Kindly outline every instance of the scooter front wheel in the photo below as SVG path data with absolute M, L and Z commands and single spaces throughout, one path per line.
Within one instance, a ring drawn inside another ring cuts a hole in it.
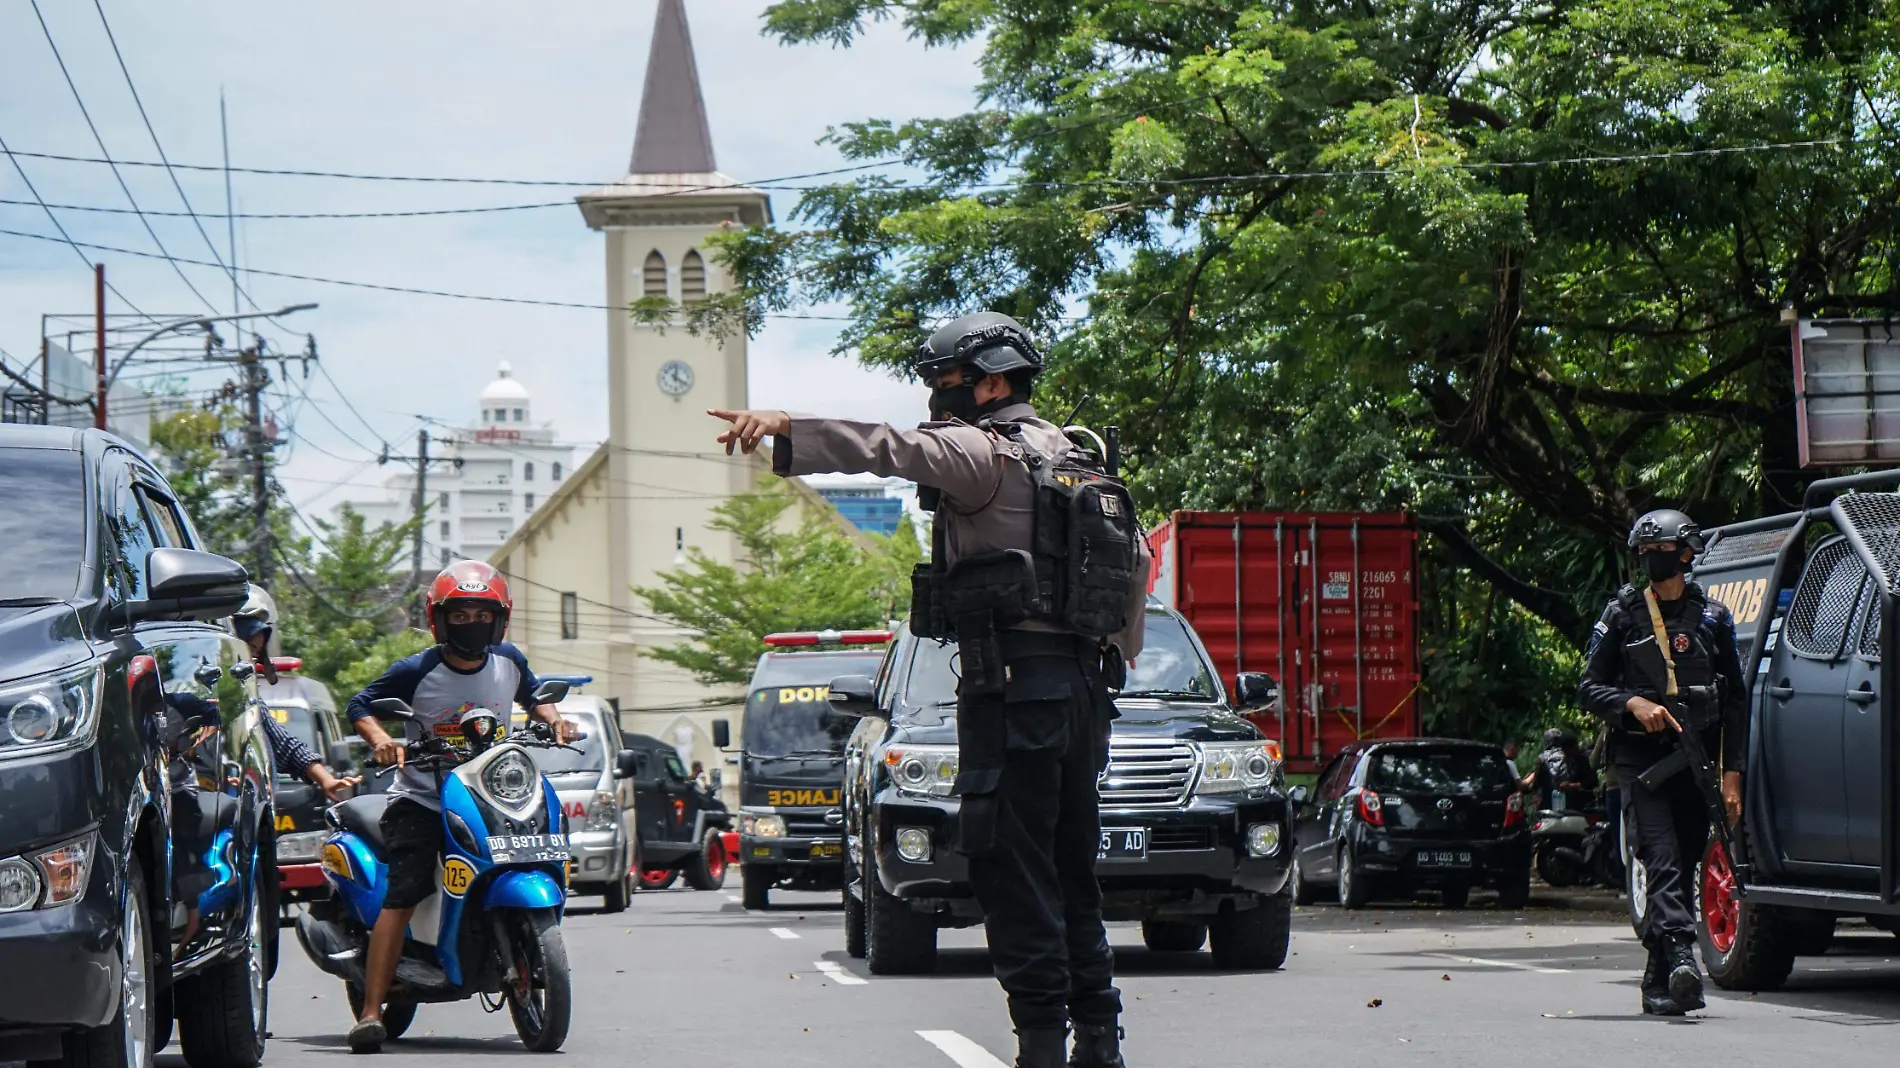
M 563 1045 L 569 1029 L 571 1010 L 571 987 L 566 950 L 556 914 L 550 910 L 521 914 L 506 925 L 511 944 L 501 949 L 512 965 L 512 980 L 505 985 L 504 994 L 519 1039 L 530 1052 L 555 1052 Z

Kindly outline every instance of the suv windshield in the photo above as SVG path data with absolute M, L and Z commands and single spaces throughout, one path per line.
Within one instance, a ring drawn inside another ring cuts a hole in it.
M 1150 613 L 1146 620 L 1144 648 L 1129 672 L 1122 696 L 1160 696 L 1213 702 L 1219 699 L 1219 686 L 1179 617 L 1164 613 Z M 923 640 L 917 642 L 907 685 L 907 700 L 918 705 L 949 704 L 955 702 L 955 644 Z
M 0 605 L 50 603 L 68 600 L 74 593 L 82 560 L 85 531 L 85 488 L 80 453 L 64 450 L 13 448 L 0 450 L 0 486 L 6 486 L 7 505 L 0 509 L 0 545 L 6 546 L 4 567 L 0 567 Z
M 564 715 L 575 723 L 577 727 L 586 737 L 570 743 L 575 749 L 529 747 L 529 751 L 538 768 L 549 776 L 580 773 L 598 774 L 605 769 L 605 750 L 600 723 L 592 717 L 568 713 Z
M 273 719 L 291 734 L 315 750 L 321 750 L 314 712 L 306 705 L 271 705 L 269 710 Z
M 1383 749 L 1376 754 L 1367 775 L 1367 786 L 1375 790 L 1401 792 L 1467 794 L 1489 789 L 1508 788 L 1512 777 L 1499 751 L 1469 746 L 1433 748 L 1409 746 Z

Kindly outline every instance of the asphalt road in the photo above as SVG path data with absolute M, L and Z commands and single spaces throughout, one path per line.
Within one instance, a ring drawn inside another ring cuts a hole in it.
M 1603 1064 L 1618 1056 L 1664 1056 L 1717 1065 L 1892 1064 L 1900 1014 L 1900 938 L 1848 925 L 1828 957 L 1805 959 L 1785 992 L 1750 997 L 1714 992 L 1708 1011 L 1671 1023 L 1636 1013 L 1640 952 L 1611 897 L 1543 897 L 1522 913 L 1500 913 L 1480 899 L 1467 913 L 1399 907 L 1349 914 L 1327 906 L 1299 910 L 1290 964 L 1277 974 L 1220 973 L 1205 955 L 1150 955 L 1132 924 L 1111 928 L 1126 1005 L 1127 1059 L 1134 1068 L 1341 1064 L 1522 1065 L 1527 1057 L 1548 1065 Z M 914 978 L 875 978 L 843 953 L 842 919 L 833 895 L 789 894 L 769 913 L 746 913 L 733 894 L 673 890 L 639 895 L 627 913 L 609 917 L 578 898 L 564 927 L 577 989 L 576 1016 L 562 1059 L 568 1063 L 773 1066 L 993 1068 L 1013 1056 L 1013 1041 L 979 930 L 947 932 L 938 975 Z M 270 1066 L 338 1066 L 349 1021 L 341 985 L 311 967 L 287 930 L 282 969 L 272 986 Z M 489 1016 L 473 1003 L 422 1007 L 407 1039 L 389 1045 L 381 1060 L 396 1065 L 477 1065 L 534 1057 L 520 1050 L 505 1012 Z M 160 1057 L 166 1068 L 186 1068 L 175 1046 Z

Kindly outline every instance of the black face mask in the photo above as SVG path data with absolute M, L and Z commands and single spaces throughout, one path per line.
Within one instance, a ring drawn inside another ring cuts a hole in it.
M 1666 581 L 1683 572 L 1683 566 L 1679 558 L 1679 551 L 1671 549 L 1641 553 L 1640 558 L 1647 574 L 1652 582 Z
M 482 659 L 488 651 L 494 626 L 491 622 L 477 622 L 445 624 L 446 639 L 444 643 L 451 652 L 468 659 Z
M 979 415 L 979 406 L 976 400 L 974 385 L 965 384 L 949 387 L 938 386 L 932 389 L 930 400 L 930 419 L 935 420 L 955 419 L 967 423 L 974 423 Z

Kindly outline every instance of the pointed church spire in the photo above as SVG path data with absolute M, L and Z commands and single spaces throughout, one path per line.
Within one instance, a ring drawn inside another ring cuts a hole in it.
M 632 174 L 711 173 L 716 170 L 710 132 L 682 0 L 659 0 L 644 86 L 630 170 Z

